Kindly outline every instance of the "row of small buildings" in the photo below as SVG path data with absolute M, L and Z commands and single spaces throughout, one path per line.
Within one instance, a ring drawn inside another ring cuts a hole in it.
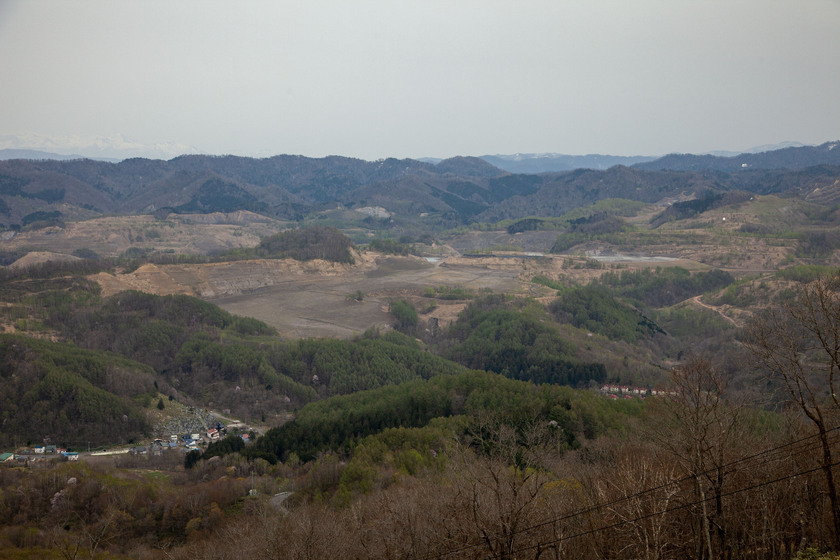
M 676 391 L 653 388 L 635 387 L 613 384 L 606 384 L 600 387 L 601 393 L 610 398 L 616 399 L 621 398 L 644 398 L 648 396 L 676 396 Z
M 180 435 L 176 434 L 170 435 L 168 440 L 160 438 L 155 439 L 151 444 L 149 450 L 145 447 L 136 447 L 129 450 L 133 454 L 144 454 L 149 451 L 158 452 L 162 450 L 173 449 L 183 446 L 187 451 L 197 449 L 199 444 L 205 442 L 200 432 Z M 219 440 L 224 433 L 226 433 L 226 429 L 221 423 L 217 423 L 215 427 L 209 428 L 205 433 L 206 439 L 211 442 Z
M 79 457 L 79 452 L 71 452 L 53 445 L 46 446 L 36 446 L 31 449 L 26 449 L 16 453 L 8 452 L 0 454 L 0 463 L 5 464 L 23 464 L 51 459 L 57 457 L 63 457 L 70 461 L 77 461 Z
M 35 463 L 63 457 L 70 461 L 77 461 L 80 453 L 68 451 L 55 445 L 40 445 L 22 449 L 15 452 L 0 453 L 0 464 L 22 464 Z M 180 435 L 174 434 L 170 436 L 168 440 L 155 439 L 149 447 L 140 446 L 129 448 L 126 452 L 136 455 L 144 455 L 148 453 L 157 454 L 164 450 L 179 448 L 179 441 L 186 451 L 198 448 L 198 444 L 204 441 L 202 434 L 198 433 Z M 215 426 L 206 430 L 206 439 L 211 442 L 219 440 L 228 430 L 219 422 Z M 247 433 L 243 439 L 247 440 Z

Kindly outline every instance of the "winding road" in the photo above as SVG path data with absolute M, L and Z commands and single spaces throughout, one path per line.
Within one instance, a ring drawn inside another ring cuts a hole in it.
M 726 315 L 721 311 L 720 307 L 706 304 L 699 299 L 703 296 L 699 295 L 691 299 L 700 306 L 714 311 L 729 322 L 735 327 L 739 327 L 735 320 L 730 317 Z

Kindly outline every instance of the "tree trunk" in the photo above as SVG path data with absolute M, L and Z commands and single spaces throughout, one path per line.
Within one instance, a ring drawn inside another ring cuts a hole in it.
M 828 492 L 833 522 L 833 546 L 834 550 L 840 550 L 840 504 L 838 504 L 838 499 L 836 486 L 833 477 L 833 462 L 831 449 L 826 429 L 824 423 L 818 424 L 820 440 L 823 448 L 823 464 L 822 466 L 828 488 Z
M 710 560 L 713 558 L 710 531 L 710 526 L 707 509 L 706 498 L 698 475 L 696 479 L 697 486 L 702 508 L 702 537 L 706 546 L 708 556 L 706 557 Z
M 719 466 L 717 470 L 717 475 L 714 487 L 715 501 L 716 531 L 718 539 L 718 546 L 719 548 L 718 557 L 722 560 L 727 557 L 726 548 L 726 535 L 724 525 L 724 517 L 722 491 L 723 479 L 723 470 Z

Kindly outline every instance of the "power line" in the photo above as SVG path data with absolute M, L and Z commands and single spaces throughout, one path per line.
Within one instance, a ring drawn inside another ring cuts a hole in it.
M 669 513 L 704 503 L 715 498 L 709 497 L 707 498 L 683 504 L 630 519 L 624 520 L 608 525 L 574 534 L 567 537 L 563 537 L 514 550 L 511 554 L 516 554 L 528 550 L 548 545 L 558 544 L 565 540 L 569 540 L 583 536 L 618 527 L 622 525 L 639 521 L 652 517 Z M 771 480 L 758 483 L 753 485 L 723 493 L 722 492 L 721 497 L 726 497 L 743 492 L 770 485 L 802 475 L 809 474 L 824 469 L 823 465 L 810 469 L 790 474 Z M 840 464 L 840 460 L 829 465 L 830 469 Z
M 797 446 L 809 440 L 818 438 L 820 434 L 814 434 L 758 452 L 752 455 L 740 458 L 720 466 L 664 483 L 608 502 L 596 504 L 519 530 L 514 534 L 523 534 L 547 526 L 616 505 L 638 498 L 650 493 L 693 480 L 698 477 L 709 475 L 723 469 L 726 474 L 731 474 L 734 470 L 727 470 L 739 464 L 781 451 L 786 448 Z M 424 560 L 435 558 L 441 559 L 454 554 L 483 546 L 485 544 L 469 544 L 441 553 L 427 555 Z M 805 452 L 814 445 L 820 445 L 820 441 L 808 443 L 802 450 L 793 451 L 788 455 L 798 455 Z M 840 430 L 840 425 L 826 430 L 827 435 Z M 681 508 L 702 503 L 704 499 L 694 504 L 684 504 Z M 774 459 L 765 458 L 765 462 Z

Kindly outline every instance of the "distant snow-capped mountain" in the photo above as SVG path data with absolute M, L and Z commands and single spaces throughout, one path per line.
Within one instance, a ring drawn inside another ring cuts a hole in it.
M 67 136 L 52 136 L 29 133 L 23 134 L 0 134 L 0 151 L 14 150 L 39 152 L 33 155 L 35 159 L 75 159 L 81 157 L 104 160 L 120 160 L 136 157 L 143 157 L 153 159 L 170 159 L 180 155 L 201 153 L 195 147 L 171 142 L 144 144 L 119 135 L 107 137 L 86 137 L 77 135 Z M 34 159 L 27 157 L 23 159 Z
M 622 165 L 629 166 L 635 164 L 654 160 L 659 156 L 617 156 L 597 154 L 579 155 L 571 155 L 552 153 L 518 153 L 507 155 L 484 155 L 480 158 L 503 170 L 514 173 L 538 173 L 570 170 L 583 168 L 603 170 L 616 165 Z

